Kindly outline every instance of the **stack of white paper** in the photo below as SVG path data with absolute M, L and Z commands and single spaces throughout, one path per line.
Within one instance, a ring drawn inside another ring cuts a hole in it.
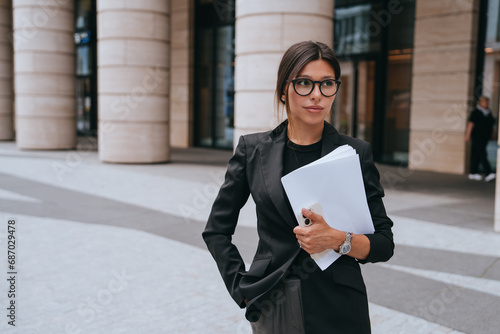
M 284 176 L 281 180 L 291 205 L 296 215 L 297 221 L 303 207 L 308 208 L 317 203 L 321 205 L 324 219 L 330 226 L 342 231 L 351 232 L 358 234 L 370 234 L 374 232 L 373 224 L 367 202 L 362 176 L 359 158 L 354 149 L 348 145 L 343 145 L 325 156 Z M 327 250 L 311 256 L 323 271 L 341 256 L 332 250 Z

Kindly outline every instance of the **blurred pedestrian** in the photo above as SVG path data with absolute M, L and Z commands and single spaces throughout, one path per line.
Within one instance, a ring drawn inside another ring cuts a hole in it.
M 475 109 L 471 113 L 468 120 L 466 135 L 466 141 L 471 143 L 471 159 L 469 179 L 474 180 L 482 180 L 483 176 L 479 172 L 479 166 L 481 165 L 484 176 L 485 174 L 484 180 L 488 182 L 496 178 L 496 174 L 492 170 L 487 157 L 486 147 L 490 139 L 496 137 L 494 131 L 495 120 L 493 117 L 489 108 L 489 98 L 485 96 L 481 96 Z

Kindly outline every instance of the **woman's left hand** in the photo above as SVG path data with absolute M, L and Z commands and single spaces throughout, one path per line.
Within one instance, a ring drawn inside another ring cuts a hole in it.
M 306 209 L 302 209 L 303 215 L 311 220 L 312 224 L 308 226 L 297 226 L 293 230 L 302 249 L 311 254 L 319 253 L 327 249 L 333 249 L 338 251 L 339 247 L 345 241 L 345 233 L 341 231 L 331 227 L 327 224 L 322 216 Z

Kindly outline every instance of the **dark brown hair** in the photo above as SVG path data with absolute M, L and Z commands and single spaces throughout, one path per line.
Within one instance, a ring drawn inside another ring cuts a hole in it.
M 275 101 L 277 105 L 278 119 L 280 112 L 280 107 L 285 107 L 288 113 L 289 107 L 288 101 L 282 99 L 282 95 L 287 96 L 289 84 L 290 80 L 294 79 L 303 68 L 307 64 L 311 61 L 318 60 L 325 60 L 331 65 L 335 73 L 335 79 L 339 80 L 341 73 L 339 63 L 332 49 L 324 43 L 312 41 L 304 41 L 292 45 L 284 54 L 279 66 L 277 80 L 275 95 Z

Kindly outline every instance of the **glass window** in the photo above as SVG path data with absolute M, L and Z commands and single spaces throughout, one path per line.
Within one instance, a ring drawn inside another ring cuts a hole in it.
M 500 0 L 490 0 L 488 1 L 481 1 L 481 6 L 479 18 L 479 23 L 478 50 L 476 68 L 476 80 L 474 94 L 475 102 L 481 94 L 490 98 L 490 104 L 489 106 L 494 117 L 498 120 L 499 116 L 500 100 Z M 497 148 L 495 140 L 490 140 L 487 146 L 488 158 L 492 168 L 496 168 Z
M 97 132 L 97 106 L 96 77 L 95 62 L 96 56 L 95 52 L 96 46 L 95 31 L 95 20 L 96 16 L 95 9 L 95 0 L 75 0 L 75 33 L 74 37 L 75 41 L 76 61 L 75 67 L 76 77 L 76 94 L 77 130 L 80 135 L 85 135 L 94 136 Z
M 381 25 L 371 18 L 371 12 L 373 12 L 374 5 L 370 3 L 345 7 L 341 7 L 335 10 L 335 24 L 334 33 L 335 49 L 338 54 L 349 55 L 363 54 L 380 51 L 381 45 Z
M 411 81 L 415 8 L 415 0 L 402 0 L 397 2 L 398 7 L 391 1 L 336 0 L 334 17 L 335 23 L 335 51 L 341 64 L 341 90 L 337 96 L 331 120 L 339 131 L 370 142 L 376 162 L 399 163 L 406 164 L 408 159 Z
M 198 0 L 196 11 L 195 72 L 195 144 L 202 146 L 224 148 L 232 148 L 234 135 L 234 60 L 235 56 L 234 41 L 235 37 L 234 18 L 234 1 L 216 2 L 204 0 Z

